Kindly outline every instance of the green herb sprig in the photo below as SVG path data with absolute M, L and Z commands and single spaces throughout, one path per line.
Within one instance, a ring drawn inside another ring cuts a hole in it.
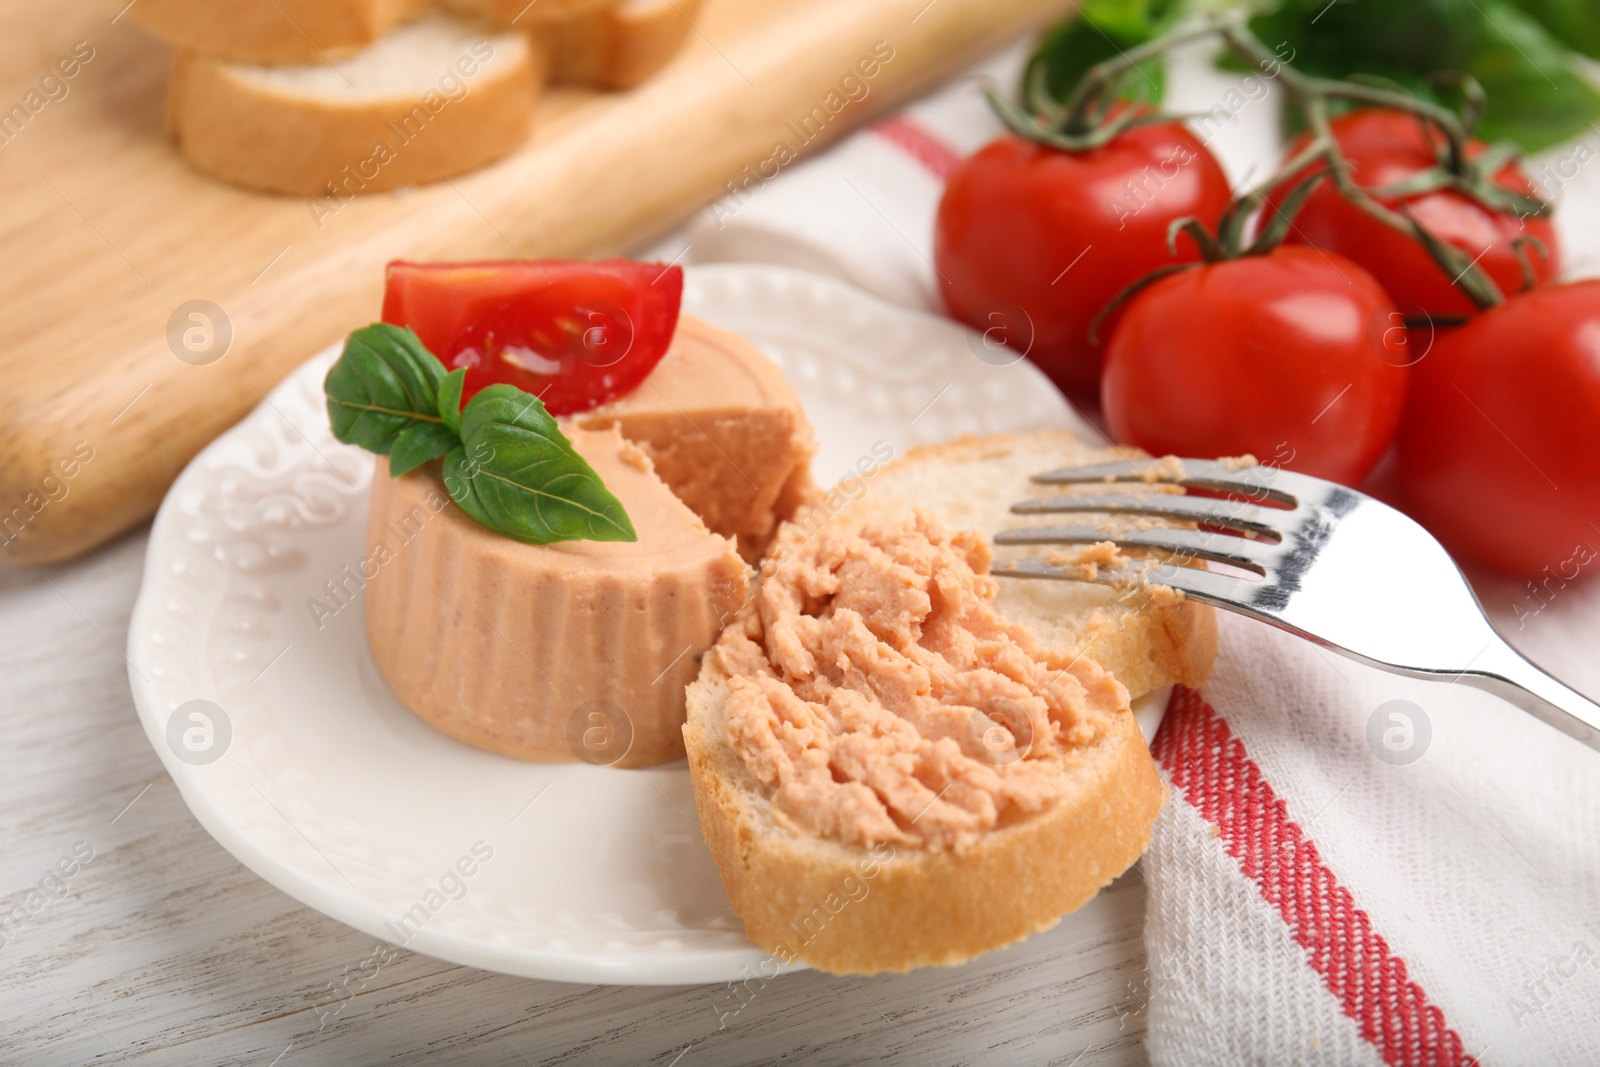
M 570 540 L 630 542 L 638 540 L 625 509 L 562 432 L 539 398 L 507 384 L 489 385 L 461 407 L 465 369 L 449 372 L 409 329 L 380 323 L 352 332 L 324 384 L 330 423 L 336 439 L 389 457 L 390 477 L 399 477 L 432 460 L 442 458 L 445 488 L 464 512 L 489 529 L 522 542 L 544 544 Z
M 1438 72 L 1454 71 L 1471 76 L 1490 101 L 1473 131 L 1487 141 L 1511 140 L 1530 152 L 1570 141 L 1600 119 L 1600 87 L 1593 81 L 1591 59 L 1600 57 L 1600 4 L 1589 0 L 1164 0 L 1081 0 L 1078 15 L 1042 35 L 1021 83 L 1022 98 L 1041 92 L 1064 106 L 1089 69 L 1106 60 L 1129 55 L 1192 20 L 1233 10 L 1250 17 L 1249 30 L 1307 75 L 1342 79 L 1358 73 L 1383 79 L 1424 99 L 1453 106 L 1460 94 Z M 1160 54 L 1141 54 L 1120 73 L 1115 96 L 1160 105 L 1165 92 L 1164 61 Z M 1226 54 L 1220 65 L 1250 71 L 1255 65 Z M 1297 130 L 1305 118 L 1292 108 L 1285 115 Z

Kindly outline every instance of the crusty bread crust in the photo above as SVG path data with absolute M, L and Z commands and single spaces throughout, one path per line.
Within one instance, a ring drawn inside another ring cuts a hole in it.
M 435 182 L 476 169 L 513 151 L 527 140 L 538 95 L 547 74 L 564 83 L 607 89 L 629 89 L 650 77 L 678 52 L 687 35 L 700 0 L 262 0 L 143 0 L 132 9 L 136 21 L 178 48 L 168 93 L 167 126 L 182 155 L 198 169 L 232 183 L 269 192 L 346 200 L 355 195 Z M 495 34 L 499 63 L 469 85 L 447 70 L 417 72 L 435 79 L 451 78 L 452 90 L 431 92 L 424 81 L 408 91 L 382 95 L 341 91 L 301 91 L 262 79 L 260 68 L 318 68 L 358 61 L 402 22 L 441 11 L 453 12 Z
M 798 831 L 772 813 L 771 790 L 751 775 L 726 736 L 727 671 L 714 648 L 688 691 L 685 741 L 701 825 L 748 936 L 782 963 L 797 959 L 835 973 L 871 973 L 961 962 L 1049 928 L 1133 864 L 1145 847 L 1165 794 L 1148 749 L 1128 708 L 1113 714 L 1108 732 L 1074 756 L 1058 781 L 1063 797 L 1049 809 L 990 830 L 965 850 L 865 849 Z M 987 535 L 1027 521 L 1010 513 L 1009 505 L 1037 492 L 1027 478 L 1043 470 L 1126 457 L 1127 451 L 1089 446 L 1062 430 L 966 438 L 920 449 L 831 493 L 821 521 L 800 518 L 779 540 L 795 546 L 827 525 L 854 531 L 867 524 L 901 521 L 920 508 L 949 529 L 977 529 Z M 1216 650 L 1216 622 L 1211 608 L 1144 590 L 1122 598 L 1096 586 L 1062 583 L 1035 599 L 1030 586 L 1002 587 L 995 607 L 1011 621 L 1027 624 L 1056 657 L 1086 656 L 1109 670 L 1134 696 L 1177 681 L 1196 685 L 1208 675 Z
M 676 55 L 690 32 L 701 0 L 652 0 L 648 2 L 627 2 L 588 14 L 551 23 L 539 35 L 541 47 L 546 49 L 552 79 L 559 83 L 617 90 L 629 89 L 647 80 Z
M 965 851 L 939 852 L 880 846 L 876 851 L 797 833 L 771 817 L 766 789 L 747 772 L 722 731 L 727 677 L 714 650 L 704 659 L 699 679 L 688 688 L 688 719 L 684 734 L 701 826 L 748 937 L 783 964 L 797 959 L 835 974 L 866 974 L 959 963 L 1050 928 L 1130 867 L 1145 849 L 1165 792 L 1130 710 L 1113 717 L 1111 730 L 1062 781 L 1063 798 L 1044 812 L 990 832 Z
M 442 0 L 441 7 L 487 19 L 498 25 L 525 28 L 586 16 L 616 6 L 621 0 Z
M 1021 521 L 1003 513 L 970 516 L 953 514 L 929 487 L 916 481 L 924 474 L 930 475 L 954 497 L 960 497 L 964 488 L 943 472 L 964 464 L 981 471 L 987 464 L 1025 465 L 1029 474 L 1073 464 L 1085 464 L 1145 456 L 1136 450 L 1088 445 L 1065 430 L 1047 430 L 1028 433 L 962 437 L 934 445 L 912 448 L 865 481 L 861 498 L 841 508 L 831 521 L 846 528 L 903 517 L 913 507 L 926 509 L 950 529 L 975 528 L 987 534 Z M 1214 609 L 1192 601 L 1133 596 L 1115 602 L 1107 593 L 1095 612 L 1083 612 L 1085 620 L 1068 654 L 1085 654 L 1118 678 L 1134 698 L 1175 683 L 1196 688 L 1208 678 L 1217 650 L 1217 628 Z M 1009 618 L 1032 625 L 1040 639 L 1051 642 L 1050 618 L 1023 609 L 1004 592 L 1009 583 L 1025 582 L 1041 590 L 1052 582 L 1002 578 L 1002 606 Z M 1004 499 L 1005 506 L 1044 490 L 1023 481 Z M 1093 521 L 1071 517 L 1070 522 Z
M 254 68 L 234 65 L 191 51 L 177 55 L 169 91 L 168 126 L 184 157 L 198 169 L 235 184 L 271 192 L 344 200 L 354 195 L 430 183 L 470 171 L 511 152 L 526 142 L 541 81 L 535 51 L 521 34 L 493 36 L 494 56 L 471 80 L 467 93 L 453 100 L 425 85 L 414 92 L 394 95 L 321 95 L 291 92 L 254 75 Z M 448 72 L 432 72 L 433 80 Z
M 178 48 L 202 52 L 215 59 L 258 64 L 310 63 L 337 58 L 374 42 L 403 19 L 421 10 L 430 0 L 140 0 L 128 10 L 134 21 Z

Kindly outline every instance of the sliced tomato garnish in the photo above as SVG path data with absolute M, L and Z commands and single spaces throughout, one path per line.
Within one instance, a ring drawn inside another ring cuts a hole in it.
M 684 281 L 681 267 L 612 259 L 589 261 L 513 261 L 427 264 L 396 261 L 388 265 L 382 321 L 410 328 L 449 369 L 467 368 L 462 402 L 489 384 L 508 383 L 540 397 L 553 415 L 586 411 L 635 389 L 666 353 L 676 328 Z

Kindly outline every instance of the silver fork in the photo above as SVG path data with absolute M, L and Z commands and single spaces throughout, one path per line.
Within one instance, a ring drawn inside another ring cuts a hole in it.
M 1099 525 L 1035 526 L 999 533 L 996 545 L 1086 544 L 1106 541 L 1167 556 L 1087 572 L 1084 568 L 1043 558 L 995 559 L 991 573 L 1002 576 L 1168 586 L 1193 599 L 1272 624 L 1360 662 L 1406 676 L 1462 682 L 1500 696 L 1557 729 L 1600 751 L 1600 706 L 1557 680 L 1515 651 L 1489 621 L 1459 568 L 1436 539 L 1409 517 L 1369 496 L 1324 480 L 1267 466 L 1244 467 L 1215 461 L 1183 460 L 1181 476 L 1164 460 L 1107 463 L 1063 469 L 1034 476 L 1036 484 L 1071 486 L 1160 483 L 1231 494 L 1220 498 L 1171 493 L 1080 492 L 1025 501 L 1011 508 L 1017 514 L 1126 515 L 1197 523 L 1201 528 L 1170 527 L 1108 530 Z M 1198 559 L 1217 562 L 1252 573 L 1255 578 L 1182 565 Z

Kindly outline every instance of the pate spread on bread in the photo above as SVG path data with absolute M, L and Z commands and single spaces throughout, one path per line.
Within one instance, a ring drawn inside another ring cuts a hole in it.
M 1213 611 L 1169 591 L 989 577 L 993 534 L 1040 520 L 1012 513 L 1009 505 L 1036 493 L 1032 473 L 1119 457 L 1117 452 L 1053 431 L 965 438 L 916 450 L 854 483 L 837 508 L 805 510 L 781 530 L 761 569 L 757 592 L 707 655 L 689 694 L 685 739 L 703 832 L 748 935 L 781 963 L 800 961 L 836 973 L 871 973 L 961 962 L 1049 928 L 1133 864 L 1146 846 L 1164 792 L 1129 706 L 1129 697 L 1176 683 L 1199 684 L 1209 672 L 1217 641 Z M 1165 486 L 1119 486 L 1119 492 L 1163 492 Z M 1081 551 L 1091 565 L 1099 547 Z
M 707 655 L 689 694 L 685 738 L 702 829 L 748 936 L 784 963 L 799 960 L 836 973 L 870 973 L 958 963 L 1052 926 L 1138 860 L 1162 802 L 1163 788 L 1129 707 L 1126 689 L 1092 660 L 1046 647 L 1025 627 L 997 614 L 986 539 L 973 532 L 948 533 L 924 514 L 896 523 L 849 530 L 831 526 L 764 563 L 758 592 Z
M 1001 531 L 1056 523 L 1060 516 L 1014 514 L 1010 505 L 1043 494 L 1045 488 L 1031 481 L 1032 475 L 1056 469 L 1140 457 L 1138 450 L 1087 443 L 1064 430 L 1041 430 L 1027 433 L 964 437 L 911 450 L 878 472 L 828 521 L 846 528 L 898 520 L 920 509 L 948 528 L 975 530 L 990 537 Z M 1209 607 L 1148 588 L 1114 590 L 1100 585 L 1001 578 L 995 603 L 1003 617 L 1027 624 L 1043 644 L 1094 660 L 1116 677 L 1134 698 L 1176 683 L 1197 687 L 1207 676 L 1217 650 L 1216 614 Z M 1128 518 L 1088 514 L 1073 521 L 1112 530 L 1129 526 Z M 1118 484 L 1118 494 L 1178 492 L 1174 484 Z M 995 546 L 997 559 L 1040 554 L 1038 546 Z M 1096 492 L 1091 488 L 1049 487 L 1049 493 Z M 801 515 L 804 531 L 814 530 Z
M 937 851 L 965 847 L 1001 824 L 1039 812 L 1062 799 L 1055 787 L 1069 753 L 1094 744 L 1106 731 L 1105 719 L 1127 710 L 1127 692 L 1091 660 L 1050 656 L 1024 627 L 1004 621 L 994 610 L 995 580 L 985 575 L 990 553 L 982 537 L 969 531 L 949 534 L 921 515 L 900 526 L 867 528 L 859 537 L 830 530 L 766 575 L 752 609 L 724 632 L 714 651 L 730 680 L 725 712 L 728 737 L 748 772 L 773 790 L 773 814 L 795 829 L 859 845 L 886 842 Z

